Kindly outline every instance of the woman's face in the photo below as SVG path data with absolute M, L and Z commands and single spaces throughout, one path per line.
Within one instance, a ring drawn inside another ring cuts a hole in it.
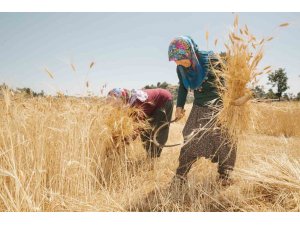
M 188 59 L 181 59 L 183 60 L 178 60 L 174 62 L 178 65 L 180 65 L 187 68 L 191 66 L 191 61 Z

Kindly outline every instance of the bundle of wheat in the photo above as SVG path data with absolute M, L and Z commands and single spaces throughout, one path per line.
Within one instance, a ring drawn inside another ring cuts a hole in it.
M 238 27 L 238 16 L 236 16 L 234 23 L 234 29 L 229 34 L 229 43 L 225 44 L 226 50 L 226 55 L 222 57 L 218 54 L 218 64 L 220 69 L 214 69 L 217 79 L 216 83 L 220 97 L 223 103 L 220 109 L 218 107 L 217 122 L 219 126 L 227 133 L 233 142 L 237 141 L 237 137 L 247 129 L 249 120 L 250 108 L 250 103 L 246 101 L 252 98 L 252 93 L 251 88 L 256 82 L 258 76 L 271 72 L 270 65 L 261 70 L 257 68 L 264 55 L 263 49 L 266 41 L 270 41 L 271 38 L 259 40 L 253 35 L 249 31 L 247 26 L 240 29 Z

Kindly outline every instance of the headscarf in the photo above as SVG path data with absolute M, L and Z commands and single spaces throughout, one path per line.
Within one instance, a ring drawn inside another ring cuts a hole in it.
M 178 66 L 178 68 L 182 77 L 184 85 L 186 89 L 198 89 L 206 77 L 208 72 L 209 61 L 209 57 L 214 53 L 210 51 L 208 52 L 203 51 L 199 51 L 197 44 L 193 41 L 191 37 L 187 36 L 181 36 L 176 38 L 170 43 L 168 53 L 169 57 L 169 61 L 175 61 L 185 59 L 189 59 L 191 62 L 191 68 L 185 68 L 182 66 Z M 200 56 L 198 60 L 197 54 Z
M 134 104 L 136 100 L 138 100 L 142 102 L 144 102 L 148 99 L 148 95 L 145 91 L 141 90 L 132 89 L 130 92 L 129 90 L 122 88 L 115 88 L 110 91 L 109 90 L 108 96 L 114 96 L 114 97 L 122 99 L 131 106 L 132 105 Z
M 113 89 L 109 91 L 108 96 L 112 96 L 116 98 L 122 99 L 123 101 L 127 103 L 129 100 L 131 96 L 131 94 L 129 90 L 122 88 L 113 88 Z
M 142 102 L 144 102 L 148 99 L 148 95 L 145 91 L 141 90 L 132 89 L 131 92 L 131 96 L 129 100 L 129 105 L 133 105 L 134 104 L 136 100 L 138 100 Z

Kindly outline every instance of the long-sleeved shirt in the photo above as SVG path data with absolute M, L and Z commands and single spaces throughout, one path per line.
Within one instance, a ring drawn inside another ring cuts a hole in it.
M 208 68 L 208 72 L 206 77 L 201 85 L 200 89 L 194 90 L 194 100 L 193 104 L 200 106 L 204 106 L 205 105 L 210 101 L 219 97 L 217 90 L 217 89 L 214 83 L 215 81 L 215 77 L 214 73 L 210 70 Z M 182 76 L 178 65 L 177 67 L 177 73 L 179 80 L 179 85 L 177 101 L 177 107 L 181 107 L 184 108 L 184 104 L 185 105 L 188 92 L 183 83 Z M 184 66 L 182 71 L 186 71 L 192 68 L 191 67 L 187 68 L 185 68 Z
M 162 107 L 167 101 L 172 100 L 172 94 L 168 91 L 164 89 L 156 88 L 158 89 L 146 89 L 142 91 L 145 91 L 148 95 L 148 99 L 144 102 L 142 102 L 137 99 L 133 104 L 134 108 L 135 107 L 141 108 L 144 113 L 148 116 L 151 116 L 154 112 L 157 109 Z

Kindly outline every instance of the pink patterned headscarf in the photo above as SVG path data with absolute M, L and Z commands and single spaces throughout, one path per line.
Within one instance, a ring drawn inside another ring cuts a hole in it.
M 141 90 L 132 89 L 131 92 L 131 96 L 129 100 L 129 105 L 133 105 L 134 104 L 136 100 L 138 100 L 142 102 L 144 102 L 148 99 L 148 95 L 145 91 Z
M 113 89 L 109 91 L 108 96 L 112 96 L 113 97 L 122 99 L 126 102 L 128 102 L 128 101 L 130 97 L 130 91 L 126 89 L 122 88 L 113 88 Z
M 115 88 L 110 91 L 109 90 L 108 96 L 113 96 L 113 97 L 122 99 L 131 106 L 132 105 L 138 100 L 142 102 L 144 102 L 148 99 L 148 95 L 145 91 L 141 90 L 132 89 L 130 92 L 129 90 L 122 88 Z

